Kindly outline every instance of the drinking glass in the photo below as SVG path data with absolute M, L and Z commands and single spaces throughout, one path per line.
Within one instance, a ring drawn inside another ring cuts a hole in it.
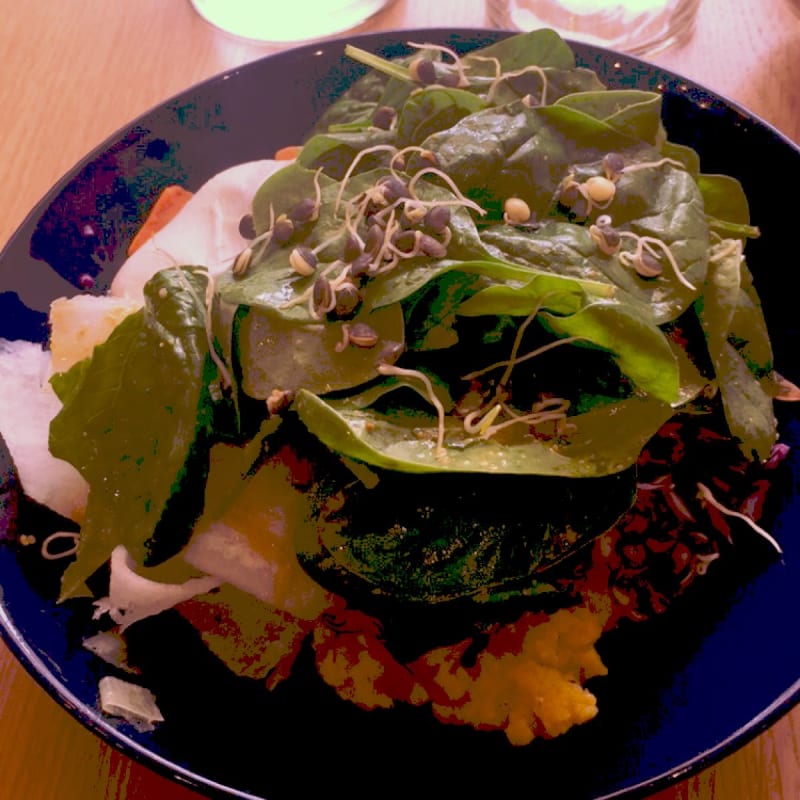
M 500 28 L 525 31 L 543 27 L 553 28 L 566 38 L 638 55 L 656 52 L 679 42 L 691 35 L 700 0 L 487 0 L 488 17 L 491 24 Z
M 287 0 L 275 2 L 271 0 L 191 0 L 192 5 L 201 17 L 225 32 L 247 39 L 278 44 L 282 44 L 320 39 L 344 32 L 361 24 L 394 0 Z

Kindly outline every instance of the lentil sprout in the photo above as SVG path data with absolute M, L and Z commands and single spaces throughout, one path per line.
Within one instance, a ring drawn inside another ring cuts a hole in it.
M 250 240 L 255 239 L 257 235 L 257 232 L 255 228 L 253 214 L 249 213 L 242 216 L 239 223 L 238 230 L 243 239 Z

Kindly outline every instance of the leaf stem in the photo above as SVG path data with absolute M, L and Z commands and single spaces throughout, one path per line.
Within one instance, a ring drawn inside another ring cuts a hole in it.
M 414 82 L 409 73 L 408 68 L 352 45 L 348 44 L 345 48 L 345 55 L 366 66 L 370 67 L 391 77 L 404 81 L 412 83 Z

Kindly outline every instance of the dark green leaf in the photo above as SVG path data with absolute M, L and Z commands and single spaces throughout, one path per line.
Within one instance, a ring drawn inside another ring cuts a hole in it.
M 432 86 L 415 93 L 404 105 L 398 119 L 397 130 L 397 147 L 421 144 L 427 136 L 437 131 L 447 129 L 464 117 L 485 108 L 486 104 L 476 95 L 464 90 Z
M 205 298 L 207 278 L 205 271 L 194 268 L 174 268 L 158 273 L 145 287 L 145 308 L 125 319 L 95 351 L 91 361 L 81 363 L 53 382 L 65 405 L 52 422 L 50 432 L 50 452 L 76 466 L 90 484 L 90 494 L 76 560 L 66 570 L 62 585 L 62 599 L 79 594 L 87 578 L 105 562 L 115 545 L 123 543 L 136 561 L 145 563 L 152 554 L 152 538 L 173 496 L 180 488 L 193 456 L 197 456 L 202 471 L 204 437 L 213 423 L 213 401 L 208 385 L 219 378 L 209 356 Z M 185 544 L 184 530 L 168 532 L 178 539 L 165 547 L 173 552 Z M 193 521 L 185 518 L 182 523 L 187 532 Z
M 315 538 L 308 533 L 300 539 L 298 557 L 307 569 L 333 591 L 387 599 L 396 604 L 438 604 L 462 601 L 485 603 L 553 591 L 545 569 L 608 528 L 631 506 L 635 491 L 635 475 L 630 471 L 594 480 L 566 480 L 528 476 L 456 475 L 417 476 L 381 473 L 374 489 L 353 488 L 344 493 L 344 504 L 337 514 L 323 516 L 314 529 Z
M 728 426 L 748 458 L 766 459 L 776 439 L 776 424 L 770 395 L 732 342 L 737 341 L 741 349 L 746 343 L 744 337 L 752 334 L 763 357 L 765 327 L 759 313 L 755 313 L 748 293 L 743 291 L 743 281 L 749 284 L 749 272 L 745 274 L 739 246 L 725 256 L 710 262 L 705 290 L 696 307 L 707 338 L 708 350 L 714 367 Z M 751 306 L 737 314 L 740 302 L 745 300 Z M 735 332 L 734 321 L 739 327 Z
M 421 473 L 452 472 L 555 475 L 565 477 L 596 477 L 618 472 L 634 464 L 644 444 L 674 412 L 668 405 L 652 399 L 634 397 L 618 403 L 608 404 L 568 418 L 576 428 L 565 443 L 528 436 L 526 426 L 511 443 L 467 435 L 461 420 L 447 416 L 445 438 L 446 458 L 437 458 L 435 448 L 437 429 L 436 419 L 428 414 L 407 412 L 388 415 L 353 407 L 345 400 L 327 402 L 301 389 L 293 406 L 305 426 L 328 447 L 338 453 L 383 469 Z

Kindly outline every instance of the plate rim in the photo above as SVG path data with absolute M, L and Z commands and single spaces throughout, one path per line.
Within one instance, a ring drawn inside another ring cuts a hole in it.
M 261 69 L 264 64 L 314 55 L 316 51 L 327 51 L 353 41 L 375 48 L 405 43 L 412 38 L 424 36 L 428 42 L 458 40 L 463 44 L 481 37 L 496 40 L 514 35 L 516 31 L 478 27 L 401 28 L 346 34 L 273 52 L 199 80 L 170 95 L 120 126 L 78 160 L 60 176 L 28 211 L 0 250 L 0 271 L 23 233 L 84 168 L 95 161 L 121 140 L 124 134 L 188 94 L 223 85 L 233 77 Z M 214 797 L 265 800 L 261 795 L 255 795 L 215 781 L 162 756 L 128 736 L 106 720 L 100 712 L 89 707 L 73 694 L 27 642 L 8 611 L 0 584 L 0 636 L 21 667 L 75 720 L 128 757 L 164 777 Z M 668 770 L 610 793 L 593 796 L 593 800 L 635 799 L 669 787 L 698 773 L 738 751 L 800 704 L 800 682 L 800 677 L 768 706 L 723 740 Z M 670 78 L 686 94 L 709 98 L 749 123 L 764 129 L 800 156 L 800 146 L 776 127 L 745 107 L 703 84 L 644 58 L 563 37 L 577 55 L 595 53 L 604 61 L 633 61 Z

